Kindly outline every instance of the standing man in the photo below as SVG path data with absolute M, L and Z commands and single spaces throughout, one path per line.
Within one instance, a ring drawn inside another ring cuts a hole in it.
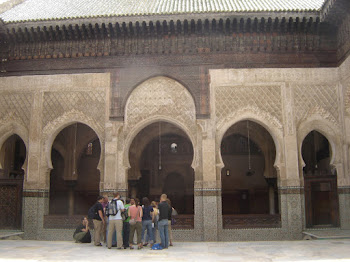
M 104 202 L 104 197 L 100 196 L 99 196 L 95 205 L 95 214 L 93 218 L 94 230 L 94 245 L 97 246 L 102 246 L 101 241 L 100 243 L 102 231 L 105 224 L 104 213 L 103 209 L 102 202 Z
M 130 222 L 130 217 L 127 217 L 123 223 L 123 243 L 124 249 L 128 248 L 129 246 L 129 239 L 130 229 L 130 225 L 129 220 Z M 126 203 L 124 207 L 125 207 L 126 212 L 128 212 L 128 208 L 130 207 L 130 198 L 126 198 Z
M 117 238 L 117 249 L 122 249 L 123 243 L 122 231 L 123 227 L 123 223 L 121 215 L 121 212 L 124 211 L 124 207 L 123 203 L 120 199 L 120 195 L 117 191 L 115 194 L 114 192 L 114 198 L 110 201 L 115 201 L 116 205 L 116 211 L 117 211 L 116 215 L 109 215 L 108 239 L 107 242 L 108 249 L 112 248 L 112 240 L 113 234 L 116 230 Z
M 168 234 L 168 217 L 170 212 L 171 214 L 171 208 L 166 201 L 167 200 L 167 196 L 166 194 L 162 194 L 160 198 L 160 202 L 158 206 L 159 211 L 159 215 L 158 228 L 161 241 L 161 245 L 164 249 L 168 248 L 169 235 Z
M 104 217 L 105 222 L 106 222 L 103 227 L 102 232 L 102 241 L 105 243 L 107 243 L 108 222 L 108 217 L 106 215 L 106 208 L 108 204 L 109 201 L 108 196 L 105 192 L 102 196 L 104 197 L 104 201 L 101 203 L 103 207 Z

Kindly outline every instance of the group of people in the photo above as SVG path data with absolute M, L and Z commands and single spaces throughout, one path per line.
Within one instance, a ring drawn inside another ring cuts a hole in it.
M 172 219 L 172 215 L 176 212 L 172 206 L 166 194 L 162 194 L 159 201 L 152 201 L 151 203 L 147 197 L 142 198 L 142 203 L 136 198 L 126 199 L 125 202 L 120 198 L 120 194 L 116 191 L 112 200 L 108 202 L 108 195 L 98 196 L 97 203 L 92 206 L 89 211 L 89 218 L 92 219 L 94 226 L 94 246 L 102 246 L 101 241 L 106 242 L 108 249 L 115 247 L 118 249 L 134 249 L 134 238 L 136 234 L 137 250 L 149 245 L 152 247 L 157 240 L 157 231 L 159 232 L 161 249 L 165 249 L 173 245 L 172 240 L 172 233 L 171 229 Z M 91 237 L 88 218 L 84 217 L 81 225 L 79 225 L 74 233 L 73 237 L 77 242 L 86 243 L 91 243 Z

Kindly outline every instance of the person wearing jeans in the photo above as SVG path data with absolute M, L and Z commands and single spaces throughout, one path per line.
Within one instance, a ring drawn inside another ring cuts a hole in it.
M 142 200 L 144 206 L 143 207 L 142 227 L 142 232 L 141 237 L 142 241 L 144 240 L 144 236 L 146 229 L 147 231 L 148 240 L 151 244 L 152 247 L 153 242 L 153 234 L 152 223 L 154 219 L 154 215 L 153 208 L 150 204 L 149 198 L 145 197 Z M 146 242 L 142 244 L 145 246 L 149 245 L 148 244 L 148 242 Z
M 129 220 L 130 222 L 130 217 L 129 217 L 123 221 L 123 243 L 124 249 L 128 248 L 129 246 L 129 241 L 130 227 Z M 128 198 L 126 198 L 125 210 L 128 212 L 128 208 L 130 207 L 130 199 Z
M 160 198 L 160 202 L 158 206 L 159 212 L 159 214 L 158 229 L 161 241 L 161 246 L 166 249 L 167 248 L 168 248 L 169 235 L 168 234 L 168 218 L 169 214 L 171 211 L 171 207 L 167 204 L 166 199 L 167 201 L 167 196 L 166 194 L 162 194 Z

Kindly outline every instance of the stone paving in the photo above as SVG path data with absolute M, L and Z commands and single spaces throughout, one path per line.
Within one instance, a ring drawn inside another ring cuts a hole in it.
M 121 250 L 113 249 L 109 250 L 105 247 L 96 247 L 91 244 L 77 244 L 73 242 L 65 241 L 39 241 L 17 240 L 4 240 L 0 241 L 0 261 L 95 261 L 125 261 L 129 262 L 134 261 L 230 261 L 234 262 L 245 261 L 253 262 L 288 261 L 321 261 L 323 262 L 350 261 L 350 239 L 343 240 L 284 241 L 246 242 L 175 242 L 174 246 L 166 250 L 152 250 L 148 247 L 141 250 Z

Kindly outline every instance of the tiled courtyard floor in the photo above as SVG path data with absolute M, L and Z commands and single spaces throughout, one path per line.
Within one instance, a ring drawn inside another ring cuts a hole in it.
M 121 250 L 113 249 L 109 250 L 105 247 L 96 247 L 91 244 L 77 244 L 73 242 L 63 241 L 51 241 L 0 240 L 0 261 L 106 261 L 123 261 L 127 262 L 136 261 L 223 261 L 249 261 L 253 262 L 284 261 L 321 261 L 323 262 L 350 261 L 350 239 L 342 240 L 284 241 L 248 242 L 175 242 L 175 245 L 166 250 L 150 250 L 148 247 L 141 250 Z

